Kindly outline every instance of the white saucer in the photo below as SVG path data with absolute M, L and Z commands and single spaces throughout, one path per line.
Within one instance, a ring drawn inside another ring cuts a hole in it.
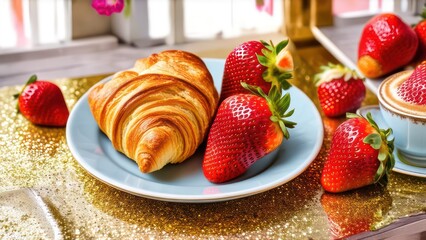
M 407 163 L 402 162 L 397 153 L 397 152 L 396 148 L 393 153 L 393 155 L 395 159 L 395 165 L 393 169 L 393 171 L 408 175 L 426 178 L 426 168 L 418 167 L 411 165 L 405 164 Z M 365 117 L 367 113 L 370 112 L 373 118 L 381 129 L 385 129 L 389 128 L 385 121 L 384 120 L 378 105 L 374 105 L 370 106 L 366 106 L 361 108 L 357 110 L 357 113 Z

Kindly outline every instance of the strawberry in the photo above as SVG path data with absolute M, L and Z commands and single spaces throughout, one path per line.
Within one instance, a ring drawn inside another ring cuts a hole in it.
M 369 112 L 365 118 L 358 115 L 348 113 L 349 119 L 342 123 L 336 130 L 333 136 L 329 153 L 322 172 L 321 179 L 321 184 L 326 191 L 331 192 L 341 192 L 366 186 L 378 182 L 382 177 L 387 176 L 394 165 L 393 153 L 393 140 L 387 140 L 392 131 L 391 129 L 384 130 L 379 128 L 372 118 Z
M 327 216 L 329 225 L 329 231 L 331 234 L 332 239 L 342 239 L 355 234 L 371 230 L 375 227 L 375 223 L 380 221 L 383 217 L 390 209 L 392 205 L 392 198 L 387 190 L 379 186 L 372 186 L 366 188 L 361 191 L 351 191 L 337 194 L 325 192 L 321 197 L 320 201 L 323 209 Z
M 383 13 L 374 17 L 367 22 L 363 29 L 358 48 L 358 67 L 365 76 L 371 78 L 377 78 L 400 68 L 409 63 L 413 58 L 416 52 L 418 44 L 418 40 L 416 34 L 413 29 L 401 20 L 397 15 L 390 13 Z
M 406 102 L 418 105 L 426 105 L 426 61 L 424 61 L 417 66 L 407 80 L 404 81 L 397 89 L 397 95 Z
M 422 16 L 422 20 L 417 24 L 415 25 L 414 30 L 418 38 L 418 49 L 415 57 L 415 61 L 417 62 L 421 62 L 425 60 L 426 60 L 426 9 L 425 7 L 421 15 Z
M 31 122 L 37 125 L 40 125 L 56 127 L 65 127 L 69 114 L 69 112 L 62 93 L 58 86 L 48 81 L 37 81 L 37 75 L 32 75 L 20 94 L 15 95 L 18 99 L 18 111 Z
M 287 48 L 288 44 L 288 40 L 284 40 L 275 47 L 272 42 L 269 44 L 263 41 L 250 41 L 243 43 L 235 48 L 228 56 L 225 63 L 221 92 L 221 101 L 232 95 L 242 93 L 248 93 L 247 90 L 242 87 L 240 83 L 245 82 L 251 85 L 259 86 L 267 94 L 273 84 L 279 88 L 289 89 L 290 85 L 287 81 L 291 76 L 290 70 L 291 72 L 293 69 L 293 60 L 290 53 Z
M 347 112 L 352 112 L 359 108 L 366 95 L 366 89 L 362 80 L 356 73 L 356 72 L 340 65 L 336 65 L 329 63 L 328 66 L 321 66 L 322 72 L 316 76 L 316 83 L 318 96 L 322 110 L 327 117 L 335 117 L 343 115 Z
M 289 121 L 285 119 L 293 114 L 294 109 L 287 113 L 290 103 L 290 94 L 281 95 L 281 90 L 273 86 L 267 96 L 261 88 L 252 86 L 242 83 L 242 85 L 254 94 L 238 94 L 230 96 L 221 103 L 208 136 L 206 149 L 202 167 L 205 177 L 210 181 L 216 183 L 224 182 L 235 178 L 241 175 L 255 162 L 280 146 L 284 138 L 289 138 L 289 133 L 287 128 L 293 128 L 296 123 Z

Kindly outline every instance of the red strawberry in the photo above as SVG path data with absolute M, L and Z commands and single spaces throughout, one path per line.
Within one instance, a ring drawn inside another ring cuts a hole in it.
M 342 239 L 355 234 L 373 229 L 375 222 L 382 220 L 382 218 L 390 209 L 392 205 L 392 198 L 387 190 L 381 187 L 376 187 L 372 186 L 361 191 L 351 191 L 337 194 L 325 192 L 321 197 L 320 201 L 324 211 L 327 215 L 329 224 L 329 229 L 332 239 Z
M 288 138 L 289 134 L 287 128 L 293 128 L 296 123 L 289 121 L 285 119 L 293 114 L 294 110 L 287 112 L 290 102 L 290 95 L 288 93 L 281 97 L 281 91 L 274 87 L 271 90 L 268 96 L 258 87 L 243 85 L 255 94 L 239 94 L 231 96 L 224 100 L 220 106 L 208 136 L 207 145 L 203 162 L 203 171 L 206 178 L 210 181 L 215 183 L 219 183 L 227 181 L 237 177 L 244 173 L 247 169 L 259 159 L 276 149 L 282 143 L 283 137 Z
M 50 82 L 44 81 L 37 81 L 37 78 L 34 74 L 28 81 L 21 93 L 17 95 L 18 99 L 18 109 L 22 114 L 26 118 L 31 122 L 37 125 L 41 125 L 57 127 L 65 127 L 69 114 L 69 112 L 62 93 L 58 86 Z
M 242 44 L 235 48 L 228 56 L 225 63 L 221 93 L 221 101 L 232 95 L 242 93 L 249 93 L 241 86 L 241 82 L 245 82 L 251 85 L 259 86 L 265 93 L 268 93 L 272 85 L 286 89 L 290 87 L 290 85 L 287 81 L 291 76 L 290 70 L 291 72 L 293 69 L 293 61 L 290 52 L 287 50 L 288 40 L 280 42 L 276 47 L 272 43 L 270 44 L 263 41 L 249 41 Z
M 423 19 L 414 27 L 414 30 L 417 35 L 418 39 L 418 49 L 415 58 L 416 62 L 420 62 L 426 60 L 426 8 L 424 8 L 422 15 L 421 15 Z
M 358 67 L 365 76 L 371 78 L 377 78 L 393 71 L 409 63 L 413 58 L 416 52 L 418 44 L 418 39 L 413 29 L 405 23 L 397 16 L 391 13 L 384 13 L 376 16 L 369 20 L 364 27 L 359 44 L 358 51 Z
M 356 73 L 356 72 L 340 65 L 329 64 L 328 66 L 323 66 L 320 68 L 324 71 L 316 76 L 316 82 L 319 101 L 323 111 L 326 116 L 333 117 L 344 115 L 347 112 L 352 112 L 359 108 L 366 95 L 366 89 L 362 80 Z
M 382 177 L 387 175 L 394 166 L 393 151 L 393 140 L 388 140 L 388 136 L 392 133 L 391 129 L 383 130 L 379 128 L 372 118 L 369 112 L 365 118 L 355 114 L 348 114 L 349 119 L 342 123 L 336 130 L 333 136 L 330 150 L 321 175 L 321 184 L 326 191 L 331 192 L 343 192 L 349 190 L 358 188 L 378 182 Z
M 418 105 L 426 105 L 426 61 L 424 61 L 416 67 L 413 72 L 408 79 L 403 82 L 397 89 L 398 96 L 402 98 L 405 102 L 412 103 Z

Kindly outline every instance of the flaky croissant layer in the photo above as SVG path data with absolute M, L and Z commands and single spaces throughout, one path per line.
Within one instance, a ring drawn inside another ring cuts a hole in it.
M 180 163 L 191 156 L 204 139 L 218 103 L 218 94 L 214 86 L 212 77 L 204 63 L 199 57 L 187 52 L 175 50 L 169 50 L 138 60 L 132 69 L 117 73 L 113 76 L 111 81 L 97 85 L 90 90 L 88 99 L 91 112 L 100 128 L 111 141 L 115 149 L 123 153 L 137 163 L 141 171 L 146 173 L 158 170 L 169 163 Z

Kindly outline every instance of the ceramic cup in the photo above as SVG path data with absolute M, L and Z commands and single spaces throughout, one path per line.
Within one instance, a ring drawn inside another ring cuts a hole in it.
M 397 88 L 403 82 L 412 74 L 413 70 L 408 70 L 402 72 L 396 73 L 385 79 L 380 85 L 378 89 L 378 97 L 381 114 L 388 125 L 393 130 L 395 150 L 396 150 L 400 160 L 408 164 L 420 167 L 426 167 L 426 106 L 408 103 L 401 99 L 397 94 Z

